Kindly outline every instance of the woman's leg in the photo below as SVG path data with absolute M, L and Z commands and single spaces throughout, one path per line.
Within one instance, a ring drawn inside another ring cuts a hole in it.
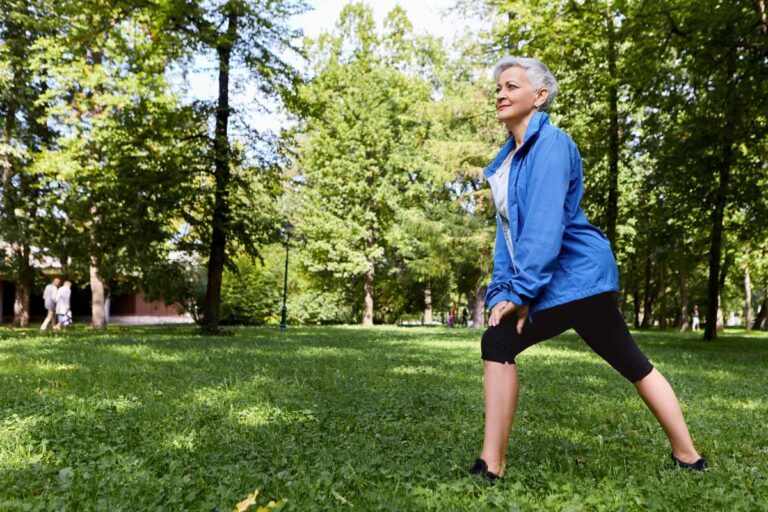
M 661 373 L 654 368 L 646 377 L 634 383 L 640 395 L 657 419 L 666 433 L 675 456 L 682 461 L 688 463 L 695 463 L 700 457 L 693 444 L 677 398 L 671 386 Z
M 499 476 L 503 475 L 510 430 L 514 419 L 519 389 L 519 384 L 515 357 L 525 349 L 539 342 L 558 335 L 570 327 L 571 315 L 569 305 L 563 305 L 540 312 L 535 315 L 534 322 L 527 321 L 520 335 L 516 330 L 517 317 L 512 316 L 504 319 L 498 326 L 489 328 L 483 335 L 481 346 L 484 363 L 484 382 L 485 418 L 484 439 L 481 457 L 488 464 L 488 471 Z
M 484 440 L 481 458 L 485 460 L 488 466 L 488 471 L 499 476 L 503 475 L 510 430 L 514 419 L 519 389 L 518 375 L 516 365 L 489 361 L 484 361 L 484 381 L 485 417 Z
M 700 458 L 694 447 L 679 405 L 676 395 L 667 381 L 651 364 L 635 343 L 617 306 L 613 294 L 602 294 L 583 301 L 581 314 L 577 318 L 575 329 L 591 348 L 627 379 L 635 385 L 640 395 L 656 417 L 668 436 L 674 455 L 685 463 L 692 463 Z

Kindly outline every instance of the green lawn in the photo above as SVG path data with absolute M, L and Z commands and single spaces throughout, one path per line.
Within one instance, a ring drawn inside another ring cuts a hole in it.
M 229 510 L 259 488 L 258 505 L 286 498 L 285 510 L 728 510 L 768 510 L 768 336 L 728 334 L 716 343 L 703 343 L 693 336 L 668 333 L 638 333 L 638 343 L 677 390 L 699 450 L 709 458 L 712 469 L 704 475 L 670 469 L 665 435 L 630 386 L 571 333 L 539 345 L 520 355 L 521 399 L 509 449 L 507 475 L 493 487 L 465 475 L 480 449 L 483 423 L 479 332 L 466 329 L 330 328 L 236 329 L 233 336 L 206 338 L 191 334 L 192 329 L 113 329 L 98 336 L 82 329 L 60 335 L 0 329 L 0 510 Z

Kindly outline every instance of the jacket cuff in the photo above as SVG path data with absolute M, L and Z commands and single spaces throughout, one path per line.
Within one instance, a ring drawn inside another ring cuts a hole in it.
M 487 304 L 487 309 L 492 310 L 495 305 L 502 301 L 507 301 L 512 303 L 518 306 L 528 305 L 528 301 L 523 299 L 523 298 L 513 292 L 504 290 L 506 291 L 499 291 Z
M 509 298 L 507 300 L 518 306 L 527 306 L 529 303 L 529 301 L 513 292 L 508 292 L 507 294 Z

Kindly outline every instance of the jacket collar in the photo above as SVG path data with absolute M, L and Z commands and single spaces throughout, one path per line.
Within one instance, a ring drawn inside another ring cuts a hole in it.
M 545 112 L 536 112 L 531 118 L 527 127 L 523 143 L 520 149 L 521 151 L 529 146 L 542 128 L 549 123 L 549 115 Z M 516 142 L 513 136 L 510 136 L 504 145 L 490 164 L 484 169 L 483 173 L 486 179 L 493 175 L 498 169 L 509 154 L 513 151 L 516 146 Z

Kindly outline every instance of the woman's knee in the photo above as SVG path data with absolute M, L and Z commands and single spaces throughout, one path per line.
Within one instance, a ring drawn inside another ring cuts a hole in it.
M 514 364 L 516 354 L 512 349 L 512 345 L 511 340 L 504 340 L 501 330 L 497 327 L 489 327 L 483 334 L 481 340 L 481 356 L 483 360 L 488 361 Z

